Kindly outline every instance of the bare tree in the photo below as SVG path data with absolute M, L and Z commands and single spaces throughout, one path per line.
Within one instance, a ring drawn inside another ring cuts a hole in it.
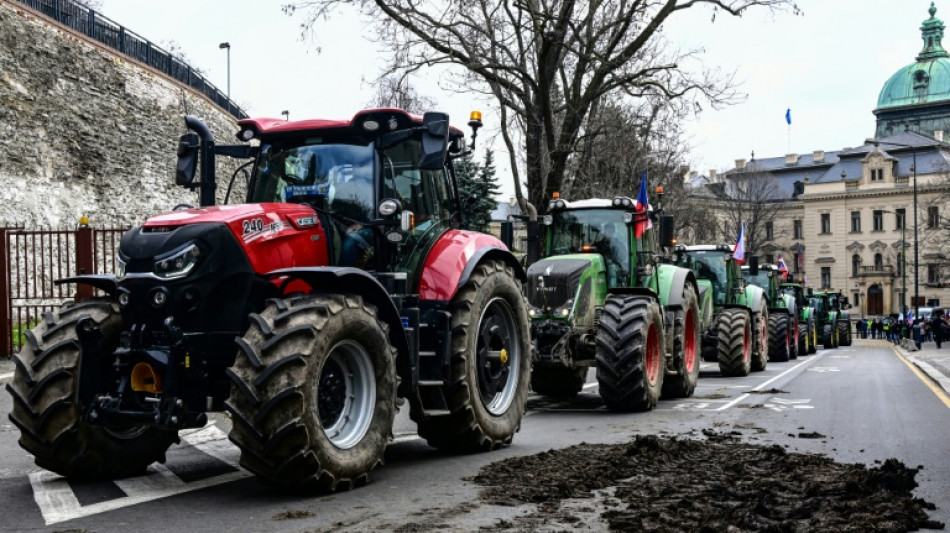
M 408 75 L 389 74 L 383 76 L 374 82 L 377 88 L 376 94 L 369 104 L 370 107 L 392 107 L 405 110 L 411 113 L 420 114 L 435 108 L 436 104 L 432 98 L 418 94 L 414 87 L 409 83 Z
M 791 0 L 626 0 L 579 2 L 575 0 L 471 0 L 467 2 L 421 2 L 414 0 L 303 0 L 284 6 L 286 13 L 303 12 L 305 31 L 343 5 L 359 6 L 364 16 L 376 21 L 377 39 L 391 49 L 390 71 L 413 71 L 438 64 L 462 68 L 448 83 L 454 88 L 490 94 L 499 103 L 501 133 L 510 155 L 516 195 L 525 208 L 519 166 L 524 165 L 529 200 L 538 206 L 554 192 L 560 190 L 592 109 L 604 96 L 619 95 L 635 99 L 658 97 L 669 100 L 686 99 L 700 108 L 705 102 L 715 106 L 734 101 L 733 78 L 713 70 L 690 74 L 678 67 L 683 61 L 698 55 L 697 51 L 676 52 L 664 40 L 660 29 L 674 13 L 705 4 L 720 12 L 736 16 L 753 7 L 799 10 Z
M 741 225 L 745 223 L 746 233 L 746 254 L 756 256 L 766 242 L 780 238 L 777 233 L 768 238 L 769 228 L 775 228 L 775 223 L 781 211 L 777 205 L 788 200 L 789 196 L 781 190 L 774 178 L 767 172 L 748 171 L 735 174 L 727 179 L 721 187 L 719 237 L 727 242 L 735 242 Z

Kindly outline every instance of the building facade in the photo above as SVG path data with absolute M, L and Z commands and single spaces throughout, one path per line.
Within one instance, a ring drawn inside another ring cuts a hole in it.
M 757 255 L 769 263 L 781 252 L 790 270 L 812 287 L 837 289 L 848 295 L 854 307 L 852 316 L 881 316 L 921 307 L 950 306 L 950 218 L 950 144 L 944 141 L 945 132 L 950 133 L 950 56 L 941 44 L 945 26 L 937 17 L 933 3 L 921 28 L 924 46 L 914 62 L 896 72 L 883 86 L 874 113 L 877 118 L 875 137 L 861 141 L 860 146 L 836 151 L 816 150 L 810 154 L 736 161 L 736 166 L 713 180 L 727 183 L 749 178 L 774 180 L 775 209 L 779 210 Z

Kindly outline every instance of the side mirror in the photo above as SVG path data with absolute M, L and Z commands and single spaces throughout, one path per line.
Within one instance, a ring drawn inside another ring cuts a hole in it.
M 671 215 L 660 215 L 659 220 L 659 245 L 662 247 L 670 247 L 675 244 L 674 217 Z
M 501 240 L 510 251 L 513 245 L 514 240 L 513 223 L 510 221 L 505 221 L 501 223 Z
M 441 170 L 445 164 L 449 138 L 449 118 L 446 113 L 434 112 L 426 112 L 423 118 L 422 155 L 419 166 L 422 170 Z
M 758 260 L 758 256 L 753 256 L 749 258 L 749 272 L 751 276 L 757 276 L 759 268 Z
M 179 142 L 177 151 L 178 159 L 176 166 L 176 185 L 183 186 L 192 186 L 195 177 L 198 160 L 199 136 L 192 131 L 181 136 Z

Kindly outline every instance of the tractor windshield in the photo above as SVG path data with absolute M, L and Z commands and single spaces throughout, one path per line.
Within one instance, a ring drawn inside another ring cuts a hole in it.
M 608 266 L 608 285 L 618 286 L 629 280 L 630 266 L 630 249 L 631 233 L 627 224 L 623 222 L 624 211 L 619 209 L 575 209 L 555 211 L 552 215 L 552 223 L 549 229 L 549 242 L 548 255 L 560 255 L 574 253 L 598 253 L 604 256 Z
M 750 284 L 766 289 L 770 288 L 769 270 L 758 270 L 757 275 L 752 275 L 750 269 L 743 269 L 742 273 L 745 280 Z
M 696 273 L 698 278 L 710 281 L 713 286 L 714 304 L 721 305 L 726 302 L 728 283 L 727 261 L 730 259 L 727 253 L 719 250 L 695 250 L 678 254 L 677 259 L 677 265 L 691 270 Z

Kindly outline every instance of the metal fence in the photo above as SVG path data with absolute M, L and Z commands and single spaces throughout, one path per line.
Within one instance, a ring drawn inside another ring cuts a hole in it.
M 83 273 L 90 274 L 116 272 L 116 254 L 121 236 L 128 228 L 95 229 L 83 227 L 73 230 L 30 230 L 0 227 L 0 348 L 0 357 L 9 357 L 23 345 L 23 332 L 31 328 L 42 318 L 44 313 L 57 309 L 66 301 L 82 299 L 93 295 L 95 289 L 88 286 L 71 284 L 57 285 L 55 280 Z
M 196 92 L 203 94 L 216 104 L 238 119 L 247 118 L 247 114 L 216 87 L 190 66 L 169 52 L 100 14 L 70 0 L 15 0 L 20 3 L 55 20 L 60 23 L 131 58 L 147 65 L 190 87 Z

